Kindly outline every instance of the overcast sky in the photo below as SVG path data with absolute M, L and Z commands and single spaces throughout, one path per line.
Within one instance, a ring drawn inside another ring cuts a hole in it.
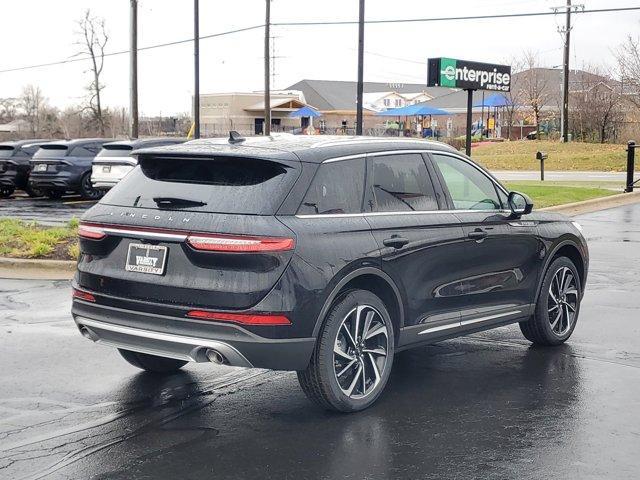
M 562 16 L 402 24 L 367 25 L 365 36 L 365 81 L 412 83 L 426 82 L 426 58 L 442 56 L 489 62 L 503 62 L 529 49 L 538 52 L 545 66 L 556 66 L 562 63 L 562 40 L 556 29 L 565 21 Z M 32 0 L 6 1 L 1 2 L 0 70 L 66 59 L 78 52 L 76 22 L 87 8 L 105 19 L 109 36 L 108 51 L 126 50 L 128 46 L 129 0 Z M 284 88 L 303 78 L 349 80 L 356 79 L 357 25 L 337 26 L 275 27 L 275 88 Z M 263 30 L 255 30 L 201 41 L 201 93 L 260 90 L 263 82 Z M 189 111 L 193 84 L 192 43 L 139 52 L 140 111 L 146 115 L 166 115 Z M 453 0 L 445 1 L 403 0 L 367 0 L 366 19 L 416 18 L 542 11 L 562 4 L 565 0 Z M 593 64 L 612 67 L 614 63 L 611 52 L 629 35 L 640 36 L 640 12 L 575 15 L 571 59 L 574 66 Z M 70 64 L 0 74 L 0 98 L 17 96 L 25 84 L 38 85 L 52 105 L 60 107 L 79 102 L 89 79 L 86 61 Z M 189 38 L 193 33 L 193 2 L 188 0 L 139 0 L 139 47 Z M 264 0 L 200 0 L 200 32 L 204 35 L 260 24 L 264 22 Z M 272 22 L 339 20 L 357 20 L 358 0 L 272 0 Z M 128 58 L 126 54 L 107 58 L 104 71 L 104 101 L 110 107 L 128 106 Z M 582 0 L 586 8 L 639 6 L 640 0 Z

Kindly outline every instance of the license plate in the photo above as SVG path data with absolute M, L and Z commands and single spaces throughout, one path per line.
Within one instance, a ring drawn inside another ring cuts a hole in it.
M 46 172 L 47 170 L 47 164 L 36 164 L 34 168 L 34 171 L 39 172 Z
M 126 260 L 125 270 L 135 272 L 159 275 L 163 275 L 165 266 L 168 248 L 164 246 L 131 243 L 128 247 L 127 262 Z
M 111 170 L 111 166 L 103 166 L 102 168 L 102 172 L 105 173 L 110 173 Z

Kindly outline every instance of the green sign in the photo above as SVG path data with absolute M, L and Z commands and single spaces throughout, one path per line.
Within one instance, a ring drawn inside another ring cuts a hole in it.
M 437 86 L 466 89 L 469 90 L 481 90 L 500 91 L 505 92 L 510 91 L 511 83 L 511 66 L 491 64 L 446 58 L 441 58 L 429 59 L 428 64 L 428 86 Z

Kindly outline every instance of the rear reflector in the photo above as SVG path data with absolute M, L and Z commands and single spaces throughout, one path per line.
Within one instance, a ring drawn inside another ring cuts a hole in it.
M 72 297 L 75 298 L 91 302 L 95 302 L 96 300 L 94 296 L 90 293 L 77 289 L 73 288 L 72 293 Z
M 106 235 L 103 229 L 97 226 L 85 224 L 80 223 L 78 230 L 78 235 L 83 238 L 97 240 L 104 238 Z
M 285 251 L 293 249 L 296 243 L 293 238 L 273 237 L 233 236 L 227 235 L 191 235 L 187 237 L 187 243 L 196 250 L 207 251 L 230 252 L 270 252 Z
M 262 314 L 243 314 L 215 312 L 200 310 L 192 310 L 187 313 L 187 317 L 205 320 L 228 322 L 244 325 L 291 325 L 290 321 L 285 315 Z

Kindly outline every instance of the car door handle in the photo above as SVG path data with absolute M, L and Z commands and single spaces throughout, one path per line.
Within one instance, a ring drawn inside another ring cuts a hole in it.
M 489 235 L 486 231 L 479 229 L 477 229 L 473 231 L 468 233 L 468 237 L 477 241 L 485 238 Z
M 383 242 L 384 246 L 391 247 L 398 249 L 399 249 L 408 244 L 409 240 L 406 238 L 398 236 L 393 236 L 391 237 L 383 240 Z

